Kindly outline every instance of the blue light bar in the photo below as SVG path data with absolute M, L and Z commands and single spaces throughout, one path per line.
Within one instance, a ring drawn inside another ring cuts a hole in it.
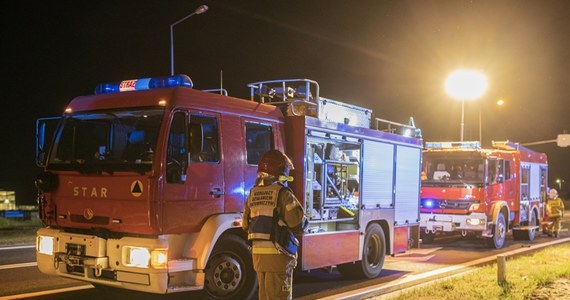
M 436 149 L 449 149 L 453 148 L 468 149 L 473 149 L 480 148 L 480 143 L 477 141 L 466 141 L 462 142 L 426 142 L 425 148 Z
M 119 82 L 98 84 L 95 89 L 95 94 L 100 94 L 121 92 L 153 89 L 157 88 L 182 87 L 192 88 L 193 86 L 192 80 L 186 75 L 181 74 L 169 77 L 149 78 L 126 80 Z

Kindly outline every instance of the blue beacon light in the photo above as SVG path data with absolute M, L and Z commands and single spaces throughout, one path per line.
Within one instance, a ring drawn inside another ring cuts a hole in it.
M 98 84 L 95 89 L 95 94 L 100 94 L 121 92 L 143 90 L 159 88 L 182 87 L 193 88 L 193 81 L 186 75 L 182 74 L 168 77 L 146 78 L 128 80 L 124 80 L 120 82 Z

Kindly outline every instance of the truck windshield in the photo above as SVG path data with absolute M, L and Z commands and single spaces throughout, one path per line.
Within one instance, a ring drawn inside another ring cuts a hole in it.
M 425 186 L 437 186 L 474 185 L 478 186 L 483 185 L 485 176 L 485 161 L 481 156 L 470 153 L 424 153 L 424 158 L 422 176 L 422 184 Z
M 154 157 L 159 129 L 164 115 L 164 110 L 155 108 L 132 111 L 111 111 L 78 113 L 65 118 L 62 125 L 58 130 L 54 144 L 48 160 L 48 169 L 67 170 L 76 170 L 80 172 L 104 172 L 111 173 L 115 171 L 132 171 L 143 173 L 150 170 Z

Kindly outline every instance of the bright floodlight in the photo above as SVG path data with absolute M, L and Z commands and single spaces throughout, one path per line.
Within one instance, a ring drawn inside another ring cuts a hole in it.
M 485 91 L 487 87 L 487 80 L 485 76 L 481 73 L 477 71 L 469 70 L 459 70 L 450 74 L 447 79 L 445 83 L 445 88 L 447 93 L 452 97 L 456 99 L 463 100 L 470 100 L 475 99 L 481 96 Z

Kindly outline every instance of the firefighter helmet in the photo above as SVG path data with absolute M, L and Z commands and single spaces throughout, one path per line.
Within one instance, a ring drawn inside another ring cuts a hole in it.
M 556 189 L 552 188 L 549 191 L 549 197 L 550 199 L 554 199 L 558 198 L 558 193 Z
M 265 153 L 261 158 L 258 164 L 258 173 L 263 172 L 278 178 L 281 175 L 285 176 L 289 176 L 289 171 L 294 169 L 293 163 L 287 155 L 278 150 L 273 149 Z

